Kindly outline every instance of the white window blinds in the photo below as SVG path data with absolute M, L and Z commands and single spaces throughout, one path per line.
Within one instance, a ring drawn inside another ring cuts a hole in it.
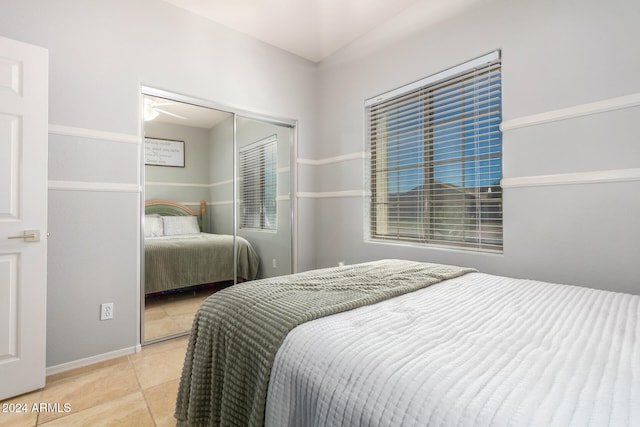
M 239 206 L 239 228 L 277 230 L 277 224 L 277 137 L 274 135 L 241 148 L 239 154 L 240 165 Z
M 502 137 L 499 128 L 501 120 L 501 68 L 499 51 L 367 101 L 366 106 L 367 124 L 371 158 L 370 171 L 370 237 L 376 239 L 404 241 L 493 250 L 502 250 L 502 193 L 500 185 L 502 174 Z

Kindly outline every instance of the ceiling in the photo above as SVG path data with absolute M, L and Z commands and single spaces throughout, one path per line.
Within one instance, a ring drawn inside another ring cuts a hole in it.
M 207 129 L 211 129 L 222 121 L 231 117 L 231 113 L 181 102 L 148 95 L 144 95 L 144 116 L 145 122 L 152 121 L 158 123 L 165 123 Z
M 417 29 L 421 29 L 459 13 L 481 2 L 487 2 L 492 0 L 163 0 L 167 2 L 235 30 L 314 62 L 318 62 L 358 39 L 364 40 L 368 43 L 402 37 Z M 153 118 L 154 122 L 169 123 L 208 129 L 229 117 L 229 113 L 146 95 L 145 110 L 160 110 Z M 372 35 L 372 29 L 376 29 L 376 35 Z
M 370 33 L 373 28 L 380 28 L 388 30 L 388 35 L 398 37 L 403 33 L 432 24 L 453 15 L 475 4 L 487 0 L 163 0 L 165 1 L 233 29 L 317 63 L 352 42 Z

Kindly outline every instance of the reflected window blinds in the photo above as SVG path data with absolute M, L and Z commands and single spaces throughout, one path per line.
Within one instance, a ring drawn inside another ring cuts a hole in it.
M 241 148 L 239 152 L 240 167 L 239 204 L 239 227 L 245 229 L 277 230 L 277 206 L 276 202 L 277 190 L 277 137 L 274 135 Z
M 366 102 L 367 131 L 371 157 L 370 170 L 369 237 L 375 239 L 421 243 L 470 248 L 480 250 L 502 250 L 502 193 L 500 182 L 502 177 L 501 94 L 501 65 L 498 51 L 372 99 Z

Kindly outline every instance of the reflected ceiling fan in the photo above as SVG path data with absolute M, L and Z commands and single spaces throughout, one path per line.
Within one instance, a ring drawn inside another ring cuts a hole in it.
M 186 120 L 187 118 L 183 116 L 170 112 L 158 107 L 168 106 L 176 104 L 172 102 L 159 102 L 149 98 L 144 98 L 144 120 L 149 121 L 153 120 L 161 114 L 168 115 L 180 119 Z

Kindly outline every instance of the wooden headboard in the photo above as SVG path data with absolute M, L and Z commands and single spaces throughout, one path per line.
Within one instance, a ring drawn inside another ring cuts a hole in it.
M 145 202 L 145 215 L 176 216 L 185 216 L 190 215 L 197 216 L 199 225 L 201 230 L 206 232 L 206 201 L 200 201 L 200 210 L 199 212 L 190 208 L 183 204 L 177 202 L 166 200 L 150 200 Z

